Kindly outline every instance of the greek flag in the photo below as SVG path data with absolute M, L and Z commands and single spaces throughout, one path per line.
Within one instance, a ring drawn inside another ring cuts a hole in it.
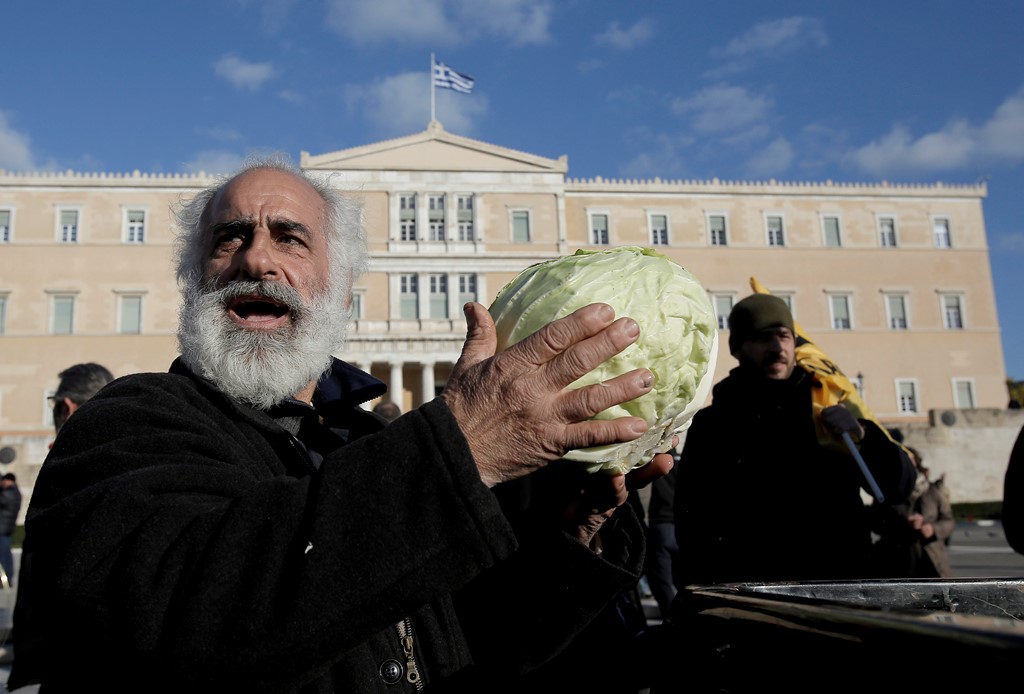
M 437 87 L 451 89 L 458 92 L 467 94 L 471 92 L 474 86 L 474 80 L 472 77 L 459 72 L 442 63 L 435 62 L 433 68 L 433 84 Z

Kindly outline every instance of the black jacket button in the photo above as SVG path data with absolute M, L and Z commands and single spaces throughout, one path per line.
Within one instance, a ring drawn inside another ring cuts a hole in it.
M 383 662 L 380 667 L 379 672 L 381 678 L 385 684 L 390 685 L 398 683 L 401 679 L 403 675 L 404 669 L 400 662 L 394 659 L 390 659 Z

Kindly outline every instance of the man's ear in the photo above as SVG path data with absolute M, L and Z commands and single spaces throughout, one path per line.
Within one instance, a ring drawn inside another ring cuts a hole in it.
M 64 397 L 63 402 L 67 410 L 67 416 L 70 417 L 80 406 L 79 404 L 74 402 L 68 397 Z

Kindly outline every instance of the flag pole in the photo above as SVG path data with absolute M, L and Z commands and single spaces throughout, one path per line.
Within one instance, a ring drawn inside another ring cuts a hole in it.
M 430 121 L 432 124 L 435 120 L 435 94 L 434 75 L 435 57 L 434 53 L 431 53 L 431 64 L 428 73 L 430 84 L 431 110 L 431 116 Z
M 856 447 L 851 435 L 847 432 L 842 432 L 842 438 L 851 454 L 855 459 L 863 475 L 871 488 L 871 493 L 878 503 L 883 503 L 885 498 L 876 481 L 859 451 Z

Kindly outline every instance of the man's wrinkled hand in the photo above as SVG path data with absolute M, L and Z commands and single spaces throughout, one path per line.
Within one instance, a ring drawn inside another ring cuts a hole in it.
M 645 395 L 652 388 L 653 374 L 647 369 L 637 369 L 604 382 L 576 389 L 567 389 L 570 384 L 637 340 L 640 326 L 630 318 L 615 319 L 613 308 L 605 304 L 592 304 L 546 326 L 498 355 L 494 322 L 484 306 L 473 301 L 465 306 L 468 329 L 467 339 L 442 396 L 467 439 L 483 481 L 489 486 L 522 476 L 564 456 L 568 450 L 635 440 L 647 431 L 646 421 L 632 416 L 609 420 L 588 419 L 611 406 Z
M 591 545 L 604 522 L 612 516 L 617 508 L 628 501 L 629 490 L 637 490 L 647 486 L 660 477 L 667 475 L 674 463 L 672 455 L 668 453 L 655 454 L 651 462 L 626 474 L 607 475 L 599 473 L 586 476 L 577 499 L 569 501 L 563 518 L 566 530 L 584 544 Z

